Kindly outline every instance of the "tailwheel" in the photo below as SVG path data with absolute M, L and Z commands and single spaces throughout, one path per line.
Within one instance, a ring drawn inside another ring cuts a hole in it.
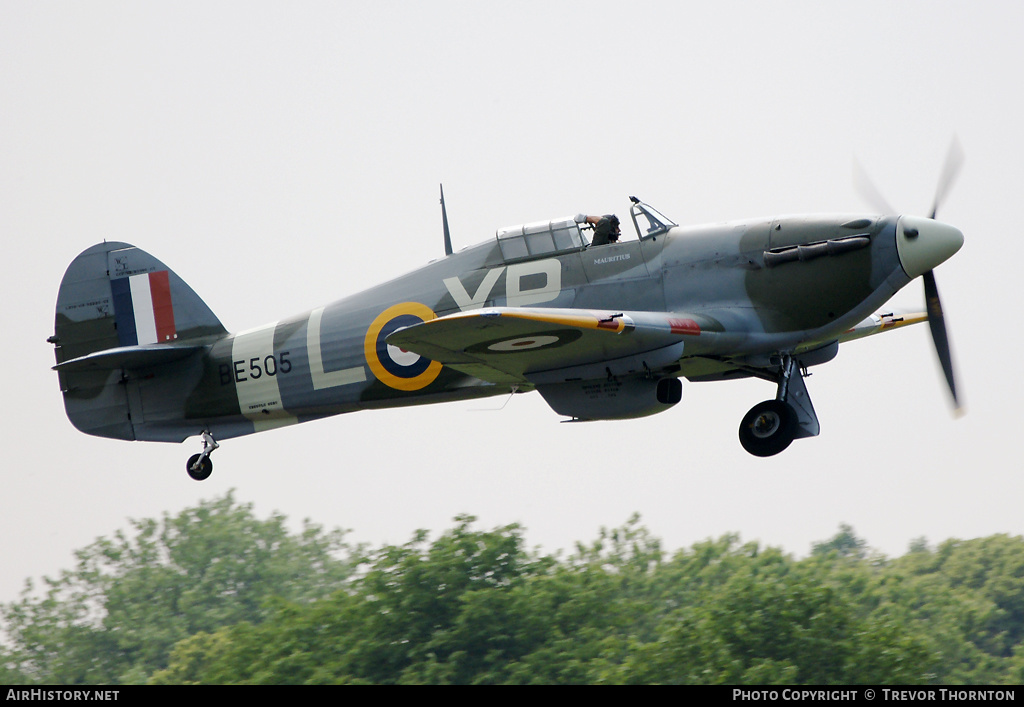
M 212 474 L 213 466 L 210 456 L 220 446 L 215 440 L 209 429 L 206 429 L 201 432 L 201 436 L 203 443 L 203 451 L 199 454 L 194 455 L 190 457 L 186 465 L 187 472 L 192 479 L 197 481 L 201 481 L 207 479 Z
M 192 479 L 198 481 L 202 481 L 208 478 L 212 474 L 213 468 L 212 460 L 207 456 L 200 454 L 196 454 L 189 458 L 186 466 L 187 472 Z
M 780 400 L 768 400 L 756 405 L 744 416 L 739 429 L 739 439 L 745 450 L 755 456 L 766 457 L 775 455 L 786 449 L 795 438 L 798 424 L 796 412 L 789 404 Z

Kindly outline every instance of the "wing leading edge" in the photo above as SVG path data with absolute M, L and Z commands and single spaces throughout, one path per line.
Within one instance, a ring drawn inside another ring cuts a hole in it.
M 877 313 L 863 320 L 838 338 L 841 343 L 897 329 L 902 327 L 928 321 L 928 315 L 924 312 L 903 313 L 892 311 L 885 313 Z

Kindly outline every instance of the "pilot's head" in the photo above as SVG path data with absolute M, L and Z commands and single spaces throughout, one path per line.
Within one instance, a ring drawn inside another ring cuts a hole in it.
M 609 221 L 611 227 L 611 231 L 608 239 L 612 242 L 617 241 L 620 234 L 620 222 L 617 216 L 613 214 L 609 214 L 605 216 Z

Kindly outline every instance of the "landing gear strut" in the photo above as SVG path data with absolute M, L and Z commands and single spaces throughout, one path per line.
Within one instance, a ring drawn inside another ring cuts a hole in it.
M 777 377 L 778 389 L 776 399 L 765 401 L 756 405 L 744 416 L 739 429 L 739 439 L 745 450 L 754 456 L 765 457 L 772 456 L 783 451 L 798 437 L 813 436 L 818 433 L 818 423 L 795 360 L 788 354 L 783 356 Z M 791 397 L 796 407 L 790 402 Z
M 192 479 L 198 481 L 202 481 L 208 478 L 212 474 L 213 468 L 213 464 L 210 456 L 214 450 L 218 449 L 219 445 L 208 430 L 202 431 L 203 449 L 202 453 L 191 456 L 186 465 L 187 472 Z

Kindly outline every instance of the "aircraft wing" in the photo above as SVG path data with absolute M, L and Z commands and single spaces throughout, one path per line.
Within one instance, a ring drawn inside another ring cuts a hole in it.
M 720 322 L 706 315 L 670 313 L 607 311 L 573 309 L 496 307 L 456 313 L 399 330 L 387 337 L 387 344 L 411 351 L 472 376 L 498 384 L 542 383 L 574 377 L 585 378 L 662 368 L 675 364 L 688 346 L 701 338 L 724 330 Z
M 841 343 L 919 323 L 926 322 L 928 318 L 927 313 L 923 312 L 902 313 L 893 311 L 885 313 L 876 313 L 863 320 L 858 324 L 841 335 L 837 340 Z

